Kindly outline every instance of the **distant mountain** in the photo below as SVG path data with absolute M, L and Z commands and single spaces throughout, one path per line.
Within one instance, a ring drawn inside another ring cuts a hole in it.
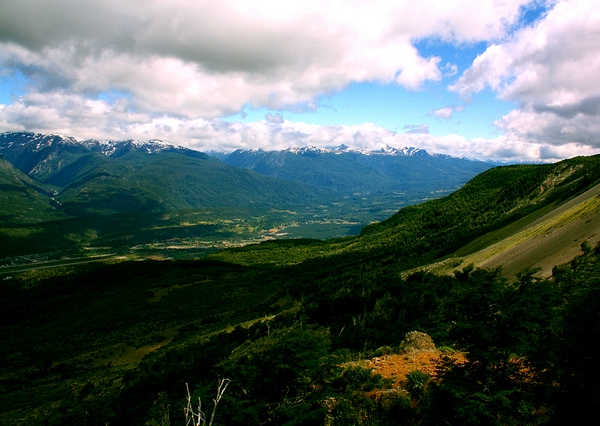
M 131 141 L 99 141 L 91 140 L 80 142 L 71 137 L 13 132 L 0 134 L 0 154 L 29 177 L 52 187 L 63 212 L 73 216 L 121 213 L 142 213 L 166 211 L 177 209 L 224 206 L 249 206 L 300 205 L 324 202 L 331 199 L 332 194 L 326 190 L 270 177 L 228 165 L 203 153 L 156 140 L 147 142 Z
M 55 173 L 91 151 L 73 138 L 57 135 L 45 135 L 21 132 L 11 132 L 0 134 L 0 153 L 12 164 L 30 177 L 43 182 Z
M 129 140 L 123 141 L 101 140 L 86 140 L 81 143 L 94 152 L 101 153 L 108 157 L 119 158 L 131 152 L 137 152 L 149 154 L 168 153 L 176 153 L 195 158 L 206 159 L 208 155 L 198 151 L 175 145 L 157 139 L 147 141 Z
M 171 153 L 176 153 L 195 158 L 207 159 L 208 155 L 201 152 L 174 145 L 158 140 L 145 141 L 145 142 L 133 140 L 122 141 L 100 140 L 87 140 L 80 142 L 71 137 L 59 135 L 48 135 L 25 132 L 7 132 L 0 135 L 0 153 L 10 162 L 26 174 L 39 180 L 44 181 L 70 164 L 91 153 L 100 154 L 104 157 L 119 158 L 129 153 L 135 152 L 148 154 Z
M 314 147 L 292 148 L 280 151 L 246 150 L 238 150 L 222 158 L 227 164 L 250 169 L 262 174 L 327 188 L 345 195 L 360 194 L 377 194 L 401 191 L 416 196 L 436 191 L 451 191 L 458 188 L 476 175 L 492 167 L 486 163 L 436 154 L 430 154 L 425 150 L 413 147 L 401 148 L 387 147 L 377 150 L 359 150 L 343 145 L 336 148 L 320 148 Z

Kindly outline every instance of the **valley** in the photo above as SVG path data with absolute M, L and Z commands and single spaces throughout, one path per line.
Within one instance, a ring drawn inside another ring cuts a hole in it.
M 51 252 L 58 256 L 82 256 L 104 254 L 152 255 L 172 258 L 197 257 L 214 250 L 282 238 L 307 238 L 326 239 L 358 234 L 363 226 L 385 219 L 403 207 L 446 195 L 459 187 L 478 172 L 491 167 L 483 163 L 432 155 L 420 150 L 413 159 L 411 150 L 373 153 L 344 152 L 342 156 L 325 151 L 319 155 L 303 152 L 281 152 L 296 166 L 287 168 L 286 177 L 273 171 L 262 174 L 226 163 L 204 153 L 158 141 L 79 141 L 65 136 L 15 132 L 0 135 L 0 194 L 4 201 L 0 206 L 0 264 L 18 262 L 19 257 Z M 380 166 L 356 165 L 374 155 L 380 160 Z M 319 176 L 319 181 L 306 181 L 305 176 Z M 388 169 L 393 169 L 398 176 L 391 175 Z

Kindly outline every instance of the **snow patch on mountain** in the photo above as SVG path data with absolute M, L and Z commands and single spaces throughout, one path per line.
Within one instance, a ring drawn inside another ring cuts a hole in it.
M 82 142 L 82 144 L 92 151 L 101 153 L 109 157 L 114 156 L 120 156 L 130 152 L 144 152 L 148 154 L 154 154 L 167 151 L 167 152 L 182 151 L 192 151 L 186 148 L 168 143 L 158 139 L 155 139 L 146 141 L 134 140 L 118 141 L 110 140 L 87 140 Z
M 33 153 L 55 145 L 76 145 L 80 144 L 77 140 L 71 137 L 58 134 L 46 135 L 37 133 L 23 132 L 9 132 L 0 134 L 0 146 L 6 149 L 14 147 L 29 147 Z
M 426 150 L 415 147 L 407 147 L 399 148 L 388 146 L 373 150 L 348 147 L 350 146 L 343 144 L 335 147 L 318 147 L 314 146 L 298 147 L 291 147 L 283 150 L 283 152 L 287 152 L 299 155 L 307 155 L 314 156 L 326 154 L 345 154 L 347 153 L 365 155 L 407 156 L 413 156 L 426 157 L 430 156 L 441 157 L 451 157 L 443 154 L 429 154 Z M 263 149 L 238 149 L 237 153 L 256 153 L 265 152 Z

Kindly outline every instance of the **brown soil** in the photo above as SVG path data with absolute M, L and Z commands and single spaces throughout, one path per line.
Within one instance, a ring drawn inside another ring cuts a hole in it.
M 417 370 L 430 375 L 434 380 L 437 375 L 437 369 L 440 361 L 443 354 L 439 351 L 414 351 L 416 352 L 401 354 L 392 354 L 374 358 L 366 362 L 368 367 L 375 374 L 379 374 L 385 378 L 395 379 L 392 388 L 400 388 L 406 381 L 407 374 L 412 371 Z M 455 364 L 465 364 L 466 358 L 462 353 L 456 353 L 450 356 Z

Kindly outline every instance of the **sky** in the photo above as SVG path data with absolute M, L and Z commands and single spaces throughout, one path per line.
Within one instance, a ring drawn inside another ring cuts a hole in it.
M 272 150 L 305 146 L 334 147 L 342 144 L 363 149 L 412 146 L 453 156 L 504 162 L 554 161 L 575 156 L 600 153 L 600 8 L 595 0 L 332 0 L 217 0 L 0 0 L 0 131 L 28 131 L 66 135 L 81 139 L 158 139 L 203 151 L 231 151 L 239 148 Z

